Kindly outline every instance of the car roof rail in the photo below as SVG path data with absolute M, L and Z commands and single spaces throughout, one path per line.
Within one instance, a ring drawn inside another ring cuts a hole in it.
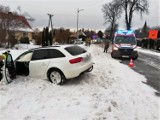
M 51 45 L 53 46 L 48 46 L 51 47 L 60 47 L 60 45 Z

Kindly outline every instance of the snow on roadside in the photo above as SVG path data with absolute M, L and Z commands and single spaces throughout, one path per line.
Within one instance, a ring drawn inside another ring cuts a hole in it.
M 135 72 L 129 67 L 110 57 L 110 53 L 103 53 L 103 49 L 95 45 L 91 45 L 90 47 L 83 46 L 92 53 L 94 63 L 94 68 L 92 72 L 84 74 L 77 78 L 68 81 L 65 85 L 61 86 L 57 86 L 45 80 L 27 77 L 19 77 L 10 84 L 6 84 L 5 80 L 1 81 L 0 86 L 0 120 L 33 120 L 37 119 L 44 120 L 158 120 L 160 117 L 160 99 L 154 95 L 155 90 L 141 82 L 146 80 L 143 76 Z M 17 55 L 16 52 L 19 52 L 14 50 L 14 54 Z
M 103 74 L 101 78 L 106 79 L 107 83 L 109 80 L 111 84 L 109 89 L 106 90 L 105 94 L 104 94 L 106 98 L 103 99 L 106 99 L 101 101 L 105 101 L 109 102 L 105 105 L 107 105 L 108 109 L 106 110 L 106 106 L 103 105 L 106 103 L 102 104 L 102 111 L 107 111 L 108 110 L 107 120 L 117 119 L 124 120 L 130 120 L 139 119 L 143 120 L 145 119 L 149 120 L 151 119 L 155 120 L 159 118 L 160 118 L 159 114 L 158 113 L 160 109 L 160 103 L 159 98 L 156 98 L 153 94 L 154 90 L 148 86 L 145 85 L 141 82 L 147 80 L 141 75 L 135 72 L 127 66 L 122 64 L 120 64 L 118 60 L 115 60 L 110 57 L 110 54 L 103 53 L 102 55 L 103 50 L 100 48 L 95 48 L 93 52 L 92 50 L 93 57 L 94 55 L 97 57 L 94 57 L 97 64 L 98 62 L 98 67 L 97 71 L 98 70 Z M 106 76 L 106 72 L 110 74 Z M 154 113 L 155 112 L 153 116 L 150 114 Z M 109 53 L 112 51 L 110 49 Z M 105 58 L 103 60 L 102 56 L 103 57 Z M 109 77 L 109 79 L 105 78 Z M 99 58 L 97 56 L 98 54 Z M 98 79 L 101 80 L 103 79 Z
M 159 57 L 160 57 L 160 52 L 151 51 L 150 49 L 148 50 L 149 49 L 144 49 L 140 47 L 138 47 L 138 52 L 140 52 L 148 54 L 155 55 Z

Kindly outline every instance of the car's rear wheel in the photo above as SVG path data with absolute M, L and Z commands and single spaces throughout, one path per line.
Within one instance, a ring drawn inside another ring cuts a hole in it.
M 60 71 L 55 69 L 51 69 L 48 74 L 48 77 L 51 82 L 58 85 L 62 85 L 62 84 L 64 81 L 64 76 Z

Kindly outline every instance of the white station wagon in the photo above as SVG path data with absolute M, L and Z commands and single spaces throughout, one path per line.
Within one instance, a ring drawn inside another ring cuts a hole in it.
M 55 45 L 57 46 L 43 47 L 39 48 L 31 49 L 25 52 L 15 59 L 14 64 L 16 75 L 23 75 L 33 77 L 39 77 L 45 79 L 47 78 L 52 82 L 56 84 L 61 84 L 67 79 L 69 79 L 77 77 L 82 73 L 85 72 L 90 72 L 93 68 L 93 63 L 92 58 L 90 53 L 88 52 L 83 48 L 77 45 Z M 8 64 L 8 71 L 11 66 L 13 65 L 9 65 L 13 63 L 10 59 L 13 58 L 8 56 L 6 59 L 6 67 Z

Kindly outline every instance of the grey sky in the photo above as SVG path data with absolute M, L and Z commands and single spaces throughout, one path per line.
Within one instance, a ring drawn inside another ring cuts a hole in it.
M 79 28 L 91 29 L 96 30 L 104 30 L 107 26 L 103 24 L 104 22 L 103 14 L 101 10 L 102 9 L 102 5 L 111 1 L 113 0 L 0 0 L 0 4 L 7 6 L 10 6 L 11 10 L 13 10 L 13 11 L 17 9 L 17 6 L 21 6 L 22 12 L 26 12 L 30 14 L 35 19 L 34 23 L 32 23 L 33 28 L 37 27 L 42 28 L 48 25 L 48 21 L 49 19 L 47 15 L 47 13 L 54 14 L 54 17 L 52 18 L 54 26 L 52 26 L 57 28 L 61 27 L 73 29 L 76 29 L 77 12 L 77 8 L 84 9 L 84 10 L 80 12 L 79 17 Z M 133 28 L 137 28 L 142 27 L 146 19 L 148 25 L 151 26 L 156 26 L 160 25 L 160 7 L 159 9 L 160 4 L 160 0 L 148 0 L 150 4 L 150 9 L 149 7 L 150 12 L 148 15 L 144 15 L 142 19 L 140 19 L 140 15 L 135 14 L 133 20 L 132 26 Z M 118 21 L 119 23 L 119 27 L 123 29 L 125 28 L 124 20 L 124 16 L 122 16 L 122 18 Z

